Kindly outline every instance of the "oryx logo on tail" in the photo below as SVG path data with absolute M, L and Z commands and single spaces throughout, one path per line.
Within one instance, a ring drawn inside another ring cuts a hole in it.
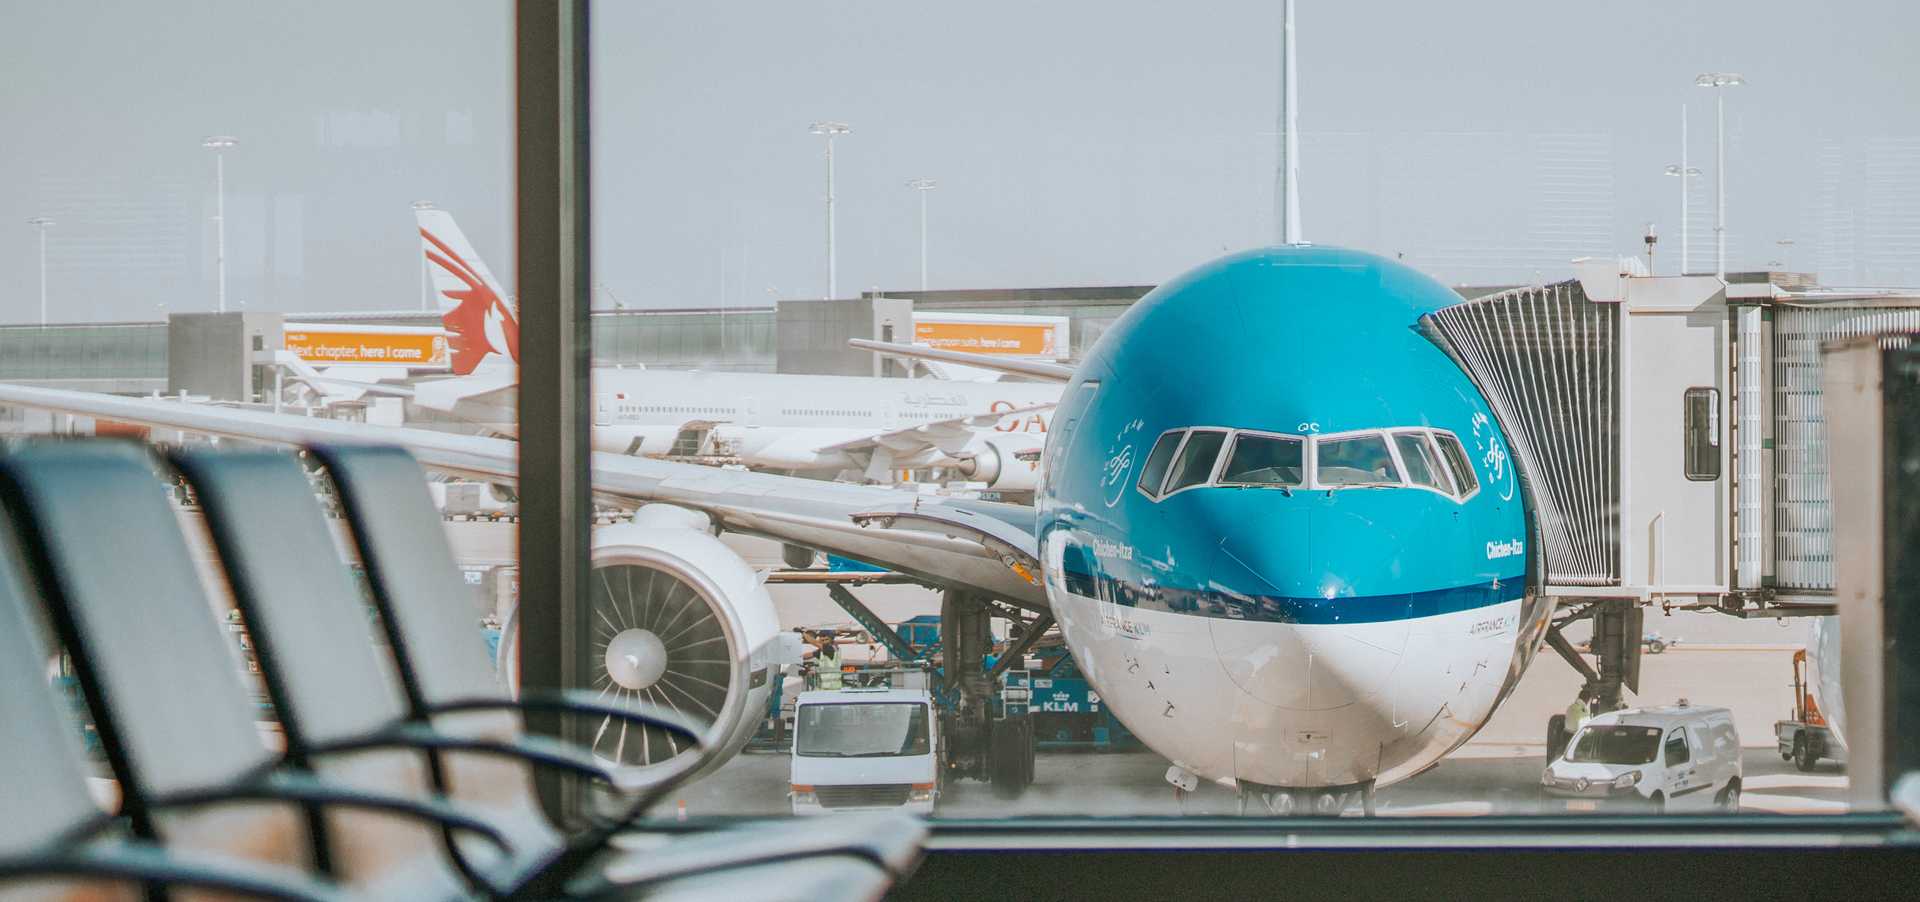
M 419 209 L 416 213 L 425 256 L 432 264 L 432 281 L 443 312 L 443 325 L 450 335 L 451 367 L 457 375 L 469 375 L 491 355 L 499 355 L 518 364 L 518 332 L 516 316 L 503 300 L 501 289 L 447 211 Z

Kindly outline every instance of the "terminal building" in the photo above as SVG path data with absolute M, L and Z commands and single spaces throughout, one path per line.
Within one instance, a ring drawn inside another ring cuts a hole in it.
M 644 310 L 596 310 L 590 318 L 595 365 L 771 373 L 780 372 L 855 375 L 905 375 L 899 366 L 846 346 L 849 338 L 910 341 L 915 314 L 1065 318 L 1070 341 L 1064 353 L 1048 349 L 1055 359 L 1077 359 L 1149 286 L 876 292 L 852 299 L 782 301 L 773 306 Z M 273 378 L 260 353 L 284 348 L 283 325 L 290 323 L 437 329 L 439 315 L 422 311 L 360 312 L 170 314 L 166 321 L 0 326 L 0 381 L 46 387 L 134 395 L 186 393 L 222 401 L 267 401 Z

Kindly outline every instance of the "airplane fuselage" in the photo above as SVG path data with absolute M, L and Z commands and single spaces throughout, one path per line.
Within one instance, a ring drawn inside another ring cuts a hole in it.
M 712 429 L 713 445 L 753 467 L 805 470 L 844 468 L 855 464 L 847 454 L 823 449 L 860 438 L 974 415 L 1050 403 L 1060 397 L 1058 385 L 1031 383 L 980 383 L 937 380 L 798 375 L 771 375 L 686 371 L 596 369 L 594 443 L 596 450 L 656 457 L 675 456 L 675 443 L 689 427 Z M 1051 410 L 1005 416 L 991 431 L 1044 437 Z M 901 467 L 932 462 L 930 457 L 902 459 Z
M 1488 405 L 1457 365 L 1416 330 L 1419 315 L 1459 301 L 1448 289 L 1399 264 L 1348 250 L 1285 246 L 1223 258 L 1164 285 L 1137 303 L 1097 344 L 1062 397 L 1045 460 L 1038 536 L 1050 602 L 1076 659 L 1118 717 L 1149 746 L 1198 777 L 1243 787 L 1305 788 L 1388 784 L 1422 770 L 1468 739 L 1488 718 L 1538 650 L 1551 606 L 1528 597 L 1525 501 Z

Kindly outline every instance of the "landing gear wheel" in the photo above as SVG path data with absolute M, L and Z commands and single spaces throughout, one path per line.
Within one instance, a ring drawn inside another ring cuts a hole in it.
M 989 740 L 990 778 L 994 794 L 1000 799 L 1014 799 L 1019 797 L 1030 782 L 1025 738 L 1020 725 L 1014 722 L 1002 721 L 994 724 Z
M 1565 714 L 1556 714 L 1549 717 L 1546 736 L 1546 756 L 1549 764 L 1560 756 L 1570 738 L 1565 727 Z
M 1797 770 L 1804 772 L 1809 772 L 1815 769 L 1819 758 L 1806 736 L 1802 735 L 1796 737 L 1793 750 L 1793 762 Z
M 1030 786 L 1035 782 L 1036 774 L 1037 741 L 1036 740 L 1033 721 L 1029 719 L 1021 719 L 1021 730 L 1025 764 L 1025 785 Z

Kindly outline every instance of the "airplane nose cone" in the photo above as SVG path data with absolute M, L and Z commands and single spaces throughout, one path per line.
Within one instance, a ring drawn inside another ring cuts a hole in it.
M 1325 535 L 1341 535 L 1362 524 L 1346 523 L 1349 513 L 1288 510 L 1274 515 L 1275 530 L 1261 532 L 1269 541 L 1224 540 L 1213 563 L 1213 578 L 1237 616 L 1211 623 L 1216 652 L 1225 671 L 1236 685 L 1259 702 L 1288 710 L 1325 711 L 1379 698 L 1389 692 L 1406 642 L 1407 623 L 1375 600 L 1361 598 L 1336 565 L 1338 557 L 1321 551 Z

